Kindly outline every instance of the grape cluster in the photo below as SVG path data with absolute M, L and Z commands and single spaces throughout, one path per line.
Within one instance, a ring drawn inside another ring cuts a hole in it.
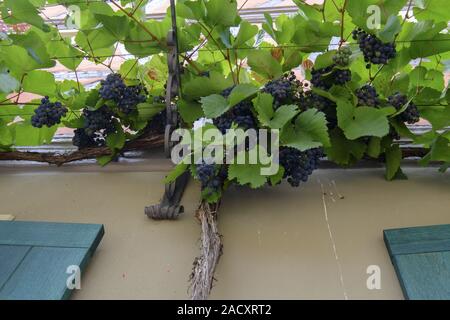
M 226 167 L 223 166 L 219 168 L 214 164 L 209 164 L 204 163 L 196 165 L 196 178 L 201 182 L 201 186 L 202 190 L 208 190 L 212 194 L 220 191 L 227 177 Z
M 372 35 L 359 28 L 352 31 L 352 35 L 353 39 L 357 41 L 362 52 L 364 56 L 365 62 L 368 63 L 367 67 L 370 68 L 370 63 L 375 64 L 387 64 L 389 60 L 395 58 L 396 54 L 396 49 L 394 43 L 384 43 L 374 35 Z
M 410 124 L 414 124 L 420 120 L 420 116 L 419 111 L 416 105 L 410 102 L 406 109 L 396 117 L 401 121 Z M 388 98 L 389 104 L 396 108 L 397 111 L 402 109 L 408 102 L 408 97 L 400 93 L 396 93 Z
M 101 86 L 99 90 L 100 97 L 106 100 L 110 100 L 114 101 L 117 105 L 120 111 L 125 114 L 129 114 L 135 110 L 137 105 L 145 101 L 147 97 L 142 93 L 146 91 L 142 85 L 132 86 L 126 86 L 123 80 L 119 74 L 112 73 L 108 75 L 106 79 L 101 81 Z
M 389 131 L 388 136 L 394 140 L 400 140 L 401 138 L 400 134 L 396 131 L 394 127 L 390 126 L 390 127 Z
M 335 65 L 332 65 L 327 67 L 319 69 L 313 69 L 311 72 L 312 77 L 311 79 L 311 83 L 313 87 L 318 88 L 323 90 L 327 90 L 331 88 L 335 84 L 339 85 L 343 85 L 351 80 L 352 76 L 351 71 L 347 69 L 334 69 Z
M 313 108 L 317 109 L 321 111 L 326 109 L 332 105 L 334 103 L 330 100 L 311 91 L 307 91 L 301 96 L 300 100 L 300 104 L 299 104 L 302 110 L 304 111 L 308 109 Z
M 74 130 L 74 136 L 72 140 L 73 145 L 78 147 L 80 149 L 104 146 L 105 142 L 105 141 L 102 135 L 97 133 L 91 134 L 93 135 L 88 135 L 85 130 L 86 129 L 81 128 Z
M 244 100 L 240 102 L 228 111 L 222 115 L 218 117 L 213 120 L 214 125 L 225 135 L 227 129 L 230 129 L 233 123 L 237 124 L 241 128 L 247 130 L 252 128 L 257 129 L 257 123 L 254 116 L 252 112 L 252 103 Z M 221 94 L 226 98 L 229 96 L 233 88 L 233 87 L 225 89 Z
M 119 101 L 126 87 L 120 75 L 115 73 L 110 73 L 106 78 L 106 79 L 101 81 L 101 86 L 99 90 L 99 93 L 102 99 L 108 100 Z
M 369 85 L 364 85 L 364 86 L 358 89 L 357 89 L 355 93 L 358 99 L 358 105 L 361 106 L 366 106 L 377 107 L 380 103 L 380 101 L 378 97 L 378 94 L 373 86 Z
M 167 120 L 167 114 L 166 110 L 162 110 L 162 111 L 155 115 L 148 124 L 147 129 L 151 132 L 159 134 L 164 134 Z
M 311 149 L 303 152 L 291 147 L 281 147 L 279 157 L 280 161 L 280 165 L 282 165 L 285 170 L 284 174 L 284 178 L 287 178 L 289 184 L 294 187 L 298 187 L 301 182 L 306 182 L 314 170 L 317 169 L 320 161 L 320 158 L 323 157 L 323 151 L 319 148 Z
M 40 105 L 34 110 L 35 114 L 32 116 L 31 121 L 32 126 L 37 128 L 41 128 L 44 126 L 51 127 L 61 122 L 61 118 L 66 115 L 68 110 L 65 106 L 64 108 L 60 102 L 51 103 L 48 96 L 45 96 L 41 101 Z
M 165 109 L 155 115 L 148 124 L 146 129 L 151 132 L 159 134 L 164 134 L 166 125 L 167 123 L 167 113 Z M 153 99 L 153 103 L 158 104 L 165 104 L 165 97 L 163 96 L 154 96 Z
M 116 102 L 118 106 L 119 110 L 125 114 L 129 114 L 135 110 L 137 105 L 146 101 L 146 96 L 142 92 L 144 91 L 144 87 L 141 84 L 136 86 L 130 86 L 125 88 L 123 92 L 122 97 Z
M 350 62 L 350 58 L 352 54 L 352 52 L 350 48 L 346 46 L 342 47 L 341 47 L 333 57 L 333 62 L 337 65 L 342 67 L 346 67 L 348 66 Z
M 299 98 L 302 91 L 302 84 L 296 77 L 293 71 L 285 74 L 280 78 L 270 81 L 266 84 L 262 90 L 263 92 L 271 94 L 274 98 L 274 108 L 277 108 L 283 105 L 290 104 L 294 104 L 299 101 Z
M 77 146 L 79 149 L 104 146 L 106 137 L 109 134 L 115 132 L 114 114 L 111 109 L 104 105 L 96 110 L 92 110 L 84 109 L 82 115 L 84 119 L 84 126 L 75 130 L 73 140 L 72 138 L 73 145 Z
M 92 110 L 84 109 L 83 111 L 84 121 L 85 119 L 84 126 L 85 130 L 88 135 L 92 135 L 96 132 L 104 130 L 106 134 L 107 133 L 115 132 L 115 128 L 113 120 L 114 114 L 111 109 L 104 105 L 96 110 Z

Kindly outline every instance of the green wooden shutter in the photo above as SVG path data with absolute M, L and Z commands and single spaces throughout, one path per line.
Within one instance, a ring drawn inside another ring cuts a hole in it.
M 36 222 L 0 221 L 0 299 L 22 299 L 26 300 L 35 299 L 55 300 L 69 298 L 72 291 L 67 288 L 66 282 L 70 274 L 66 273 L 68 267 L 72 265 L 79 266 L 82 272 L 102 238 L 104 233 L 103 225 L 91 224 L 83 224 Z
M 384 230 L 384 239 L 401 286 L 406 299 L 443 299 L 447 300 L 450 299 L 450 225 L 435 225 L 437 226 L 415 227 L 398 229 Z

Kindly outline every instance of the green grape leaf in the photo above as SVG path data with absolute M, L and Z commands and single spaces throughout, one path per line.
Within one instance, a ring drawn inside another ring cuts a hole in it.
M 237 12 L 237 5 L 236 1 L 231 0 L 210 0 L 205 3 L 206 11 L 206 18 L 210 24 L 216 26 L 220 25 L 226 27 L 236 25 L 236 21 L 238 17 Z
M 82 52 L 64 41 L 50 41 L 47 45 L 48 54 L 53 58 L 56 59 L 63 65 L 69 69 L 74 71 L 79 65 L 83 59 L 84 55 Z
M 340 98 L 337 103 L 337 114 L 339 127 L 343 129 L 345 135 L 348 139 L 353 140 L 365 136 L 373 136 L 382 137 L 388 134 L 389 130 L 389 124 L 386 115 L 381 110 L 370 107 L 356 107 L 346 100 Z
M 434 20 L 435 22 L 444 21 L 447 23 L 450 19 L 450 13 L 447 9 L 448 5 L 448 0 L 416 0 L 416 5 L 414 8 L 414 17 L 417 17 L 418 20 Z
M 381 139 L 378 137 L 371 137 L 367 148 L 367 155 L 368 155 L 373 158 L 377 158 L 380 156 L 381 152 Z
M 248 84 L 239 84 L 233 88 L 227 99 L 221 95 L 215 94 L 205 97 L 201 97 L 202 108 L 206 117 L 211 118 L 215 118 L 221 115 L 240 102 L 254 95 L 258 90 L 258 88 L 252 85 Z
M 271 55 L 270 51 L 264 50 L 253 50 L 248 53 L 248 63 L 252 70 L 261 75 L 269 79 L 277 78 L 282 75 L 282 68 L 279 62 Z
M 183 100 L 181 100 L 183 99 L 179 100 L 177 105 L 177 109 L 181 116 L 184 122 L 191 124 L 200 118 L 204 116 L 204 114 L 200 103 Z
M 139 65 L 138 61 L 134 59 L 130 59 L 121 64 L 119 71 L 119 73 L 125 80 L 130 79 L 137 79 L 138 77 Z
M 126 140 L 126 136 L 124 131 L 123 131 L 121 127 L 115 126 L 118 130 L 115 132 L 108 134 L 106 138 L 106 145 L 112 150 L 119 150 L 123 148 L 125 144 Z
M 10 75 L 10 73 L 6 71 L 1 71 L 0 74 L 0 92 L 6 93 L 10 93 L 18 89 L 19 87 L 19 82 L 17 79 Z
M 258 88 L 253 85 L 249 84 L 239 84 L 233 88 L 227 100 L 230 107 L 231 107 L 248 98 L 254 95 L 258 90 Z
M 86 52 L 93 56 L 100 57 L 104 54 L 104 50 L 110 48 L 117 40 L 115 36 L 110 33 L 107 29 L 103 28 L 96 29 L 87 31 L 78 32 L 75 38 L 76 43 Z
M 43 96 L 51 96 L 55 95 L 56 89 L 55 76 L 51 73 L 46 71 L 38 70 L 33 70 L 28 73 L 25 77 L 23 83 L 23 90 L 26 92 L 39 94 Z
M 211 71 L 209 77 L 196 77 L 192 78 L 182 77 L 182 83 L 184 84 L 182 88 L 183 92 L 183 97 L 187 99 L 195 100 L 197 98 L 204 97 L 215 93 L 219 93 L 233 84 L 232 79 L 227 79 L 220 73 L 216 71 Z
M 438 136 L 435 141 L 432 145 L 431 147 L 430 158 L 431 161 L 442 161 L 448 163 L 450 162 L 450 135 L 448 131 L 446 134 L 444 133 Z
M 0 146 L 4 147 L 8 147 L 12 145 L 14 141 L 12 130 L 13 127 L 9 126 L 7 126 L 7 124 L 4 120 L 0 119 Z
M 325 68 L 333 64 L 333 57 L 336 53 L 337 52 L 336 50 L 332 50 L 318 56 L 315 61 L 314 64 L 314 68 L 316 69 L 320 69 Z
M 272 186 L 276 185 L 281 182 L 284 176 L 285 171 L 284 167 L 280 166 L 278 171 L 277 174 L 270 176 L 269 179 Z
M 326 147 L 330 146 L 330 139 L 328 135 L 327 122 L 325 116 L 325 114 L 313 108 L 301 113 L 297 118 L 295 122 L 295 126 L 282 132 L 281 140 L 283 145 L 293 147 L 302 151 L 322 146 Z
M 393 42 L 396 36 L 400 31 L 401 29 L 401 25 L 400 18 L 396 15 L 391 15 L 388 19 L 385 26 L 384 27 L 378 34 L 379 39 L 385 43 L 389 43 Z
M 16 78 L 20 78 L 26 73 L 39 67 L 39 63 L 28 53 L 26 49 L 16 45 L 6 46 L 0 47 L 0 58 L 4 61 L 8 68 L 11 72 Z
M 246 21 L 242 21 L 239 28 L 239 31 L 233 44 L 234 49 L 243 45 L 248 41 L 252 39 L 258 32 L 258 27 L 255 25 L 253 25 Z
M 39 146 L 45 144 L 50 144 L 55 133 L 57 129 L 57 126 L 52 126 L 54 127 L 49 128 L 45 126 L 41 128 L 36 128 L 31 126 L 31 124 L 23 122 L 15 124 L 15 135 L 14 146 Z
M 227 100 L 221 95 L 215 94 L 206 97 L 202 97 L 201 99 L 202 107 L 204 113 L 207 118 L 215 118 L 221 115 L 226 112 L 229 108 Z
M 34 26 L 41 29 L 46 32 L 50 31 L 49 26 L 45 24 L 37 9 L 33 5 L 29 0 L 5 0 L 4 3 L 6 7 L 10 9 L 10 14 L 2 19 L 9 24 L 15 24 L 24 22 Z
M 427 38 L 423 39 L 412 42 L 409 48 L 409 53 L 412 59 L 419 58 L 427 57 L 450 51 L 450 34 L 438 34 L 431 38 Z
M 166 184 L 170 183 L 174 181 L 185 172 L 189 168 L 189 164 L 182 162 L 180 162 L 173 168 L 169 174 L 165 177 L 164 182 Z
M 432 125 L 434 130 L 439 130 L 443 129 L 448 126 L 450 126 L 450 106 L 446 105 L 447 106 L 439 106 L 441 105 L 434 106 L 431 105 L 427 106 L 418 106 L 421 117 L 429 121 Z
M 265 126 L 270 126 L 270 122 L 273 117 L 274 113 L 273 106 L 273 100 L 274 100 L 273 96 L 268 93 L 259 93 L 257 97 L 256 98 L 252 100 L 254 106 L 257 113 L 258 120 Z
M 360 160 L 363 156 L 366 150 L 366 146 L 363 142 L 356 140 L 348 140 L 340 129 L 336 128 L 330 132 L 330 138 L 331 146 L 324 149 L 328 159 L 340 165 L 351 165 L 355 163 Z
M 386 158 L 386 179 L 389 180 L 393 180 L 396 176 L 398 172 L 400 169 L 400 165 L 402 158 L 402 153 L 400 149 L 399 145 L 395 144 L 385 150 Z
M 138 115 L 138 119 L 140 120 L 147 121 L 151 120 L 154 116 L 166 108 L 163 104 L 161 104 L 141 103 L 137 105 Z
M 95 14 L 95 18 L 99 21 L 108 32 L 111 35 L 117 40 L 115 41 L 120 41 L 124 39 L 128 36 L 129 28 L 129 18 L 125 16 L 113 16 L 102 14 Z
M 283 105 L 276 109 L 276 110 L 272 118 L 269 123 L 269 127 L 272 129 L 281 129 L 299 113 L 299 110 L 297 105 Z
M 252 188 L 258 188 L 263 186 L 267 181 L 267 176 L 261 175 L 261 169 L 264 167 L 260 164 L 238 164 L 234 163 L 229 165 L 228 174 L 228 179 L 233 180 L 231 179 L 236 179 L 237 183 L 241 185 L 248 185 Z M 248 155 L 246 152 L 246 158 Z

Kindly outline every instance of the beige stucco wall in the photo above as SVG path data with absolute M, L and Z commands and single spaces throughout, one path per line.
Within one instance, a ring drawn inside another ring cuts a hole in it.
M 220 212 L 220 229 L 224 237 L 224 253 L 217 271 L 217 282 L 211 298 L 344 299 L 344 290 L 349 299 L 402 299 L 402 294 L 382 239 L 382 230 L 388 228 L 450 223 L 450 180 L 448 174 L 439 174 L 436 168 L 425 169 L 409 168 L 405 170 L 411 179 L 407 181 L 385 182 L 382 169 L 334 170 L 318 170 L 308 183 L 296 190 L 285 185 L 255 191 L 244 188 L 233 188 L 226 193 Z M 114 165 L 103 171 L 95 167 L 74 167 L 62 170 L 42 168 L 38 170 L 23 168 L 0 167 L 0 194 L 1 214 L 14 214 L 18 220 L 35 220 L 104 223 L 106 234 L 82 279 L 82 289 L 73 295 L 73 299 L 126 299 L 185 298 L 193 259 L 198 253 L 199 227 L 193 217 L 199 196 L 197 184 L 191 182 L 184 199 L 186 213 L 177 221 L 152 221 L 143 216 L 143 206 L 157 202 L 163 191 L 161 182 L 164 172 L 154 172 L 142 165 L 136 173 L 129 164 L 124 170 L 110 168 L 122 168 Z M 366 267 L 377 264 L 381 269 L 381 290 L 368 290 L 366 286 Z M 325 217 L 325 206 L 338 259 L 336 258 Z M 320 183 L 327 194 L 323 198 Z M 340 200 L 338 193 L 345 197 Z

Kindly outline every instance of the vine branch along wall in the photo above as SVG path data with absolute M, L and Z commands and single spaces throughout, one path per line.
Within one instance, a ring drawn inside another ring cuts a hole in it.
M 445 77 L 450 59 L 449 10 L 443 10 L 447 0 L 420 1 L 326 0 L 312 5 L 303 1 L 294 1 L 298 10 L 288 15 L 267 13 L 258 25 L 242 18 L 241 11 L 248 1 L 222 0 L 178 0 L 176 4 L 177 37 L 179 68 L 168 62 L 168 35 L 174 20 L 168 13 L 151 20 L 142 9 L 147 7 L 150 0 L 76 1 L 78 13 L 84 18 L 75 31 L 65 35 L 42 14 L 45 4 L 60 5 L 65 9 L 75 2 L 54 0 L 48 1 L 0 1 L 1 18 L 9 28 L 0 38 L 0 160 L 31 160 L 61 165 L 67 162 L 96 157 L 102 166 L 126 151 L 139 150 L 161 145 L 167 122 L 174 129 L 179 125 L 190 133 L 204 131 L 215 132 L 222 138 L 231 130 L 262 131 L 279 134 L 279 158 L 261 139 L 239 151 L 245 160 L 255 148 L 263 151 L 263 158 L 278 160 L 278 171 L 263 175 L 264 164 L 261 158 L 254 163 L 211 161 L 211 157 L 176 165 L 164 182 L 171 183 L 185 173 L 199 181 L 202 202 L 198 215 L 203 229 L 201 254 L 194 266 L 191 289 L 192 299 L 205 299 L 211 290 L 214 271 L 221 253 L 221 243 L 217 228 L 217 207 L 228 187 L 234 184 L 251 188 L 274 187 L 283 181 L 295 188 L 305 184 L 324 159 L 342 167 L 350 167 L 362 160 L 382 161 L 386 166 L 385 179 L 390 180 L 404 178 L 401 159 L 415 157 L 420 165 L 439 164 L 442 173 L 450 166 L 450 92 Z M 19 152 L 20 147 L 48 144 L 60 127 L 74 129 L 73 143 L 79 150 L 68 154 Z M 98 82 L 83 86 L 78 73 L 83 60 L 108 71 Z M 169 70 L 180 69 L 180 90 L 175 97 L 166 95 Z M 200 147 L 192 146 L 185 159 L 200 153 L 212 142 L 208 133 L 200 136 Z M 73 73 L 74 80 L 57 77 L 52 71 L 56 65 Z M 414 132 L 409 125 L 429 123 L 428 131 Z M 380 13 L 376 22 L 368 9 L 376 3 Z M 177 117 L 163 109 L 172 102 L 176 105 Z M 112 59 L 121 57 L 125 61 L 113 68 Z M 31 101 L 22 101 L 25 94 L 33 94 Z M 409 141 L 407 146 L 399 146 L 402 140 Z M 26 28 L 10 27 L 25 24 Z

